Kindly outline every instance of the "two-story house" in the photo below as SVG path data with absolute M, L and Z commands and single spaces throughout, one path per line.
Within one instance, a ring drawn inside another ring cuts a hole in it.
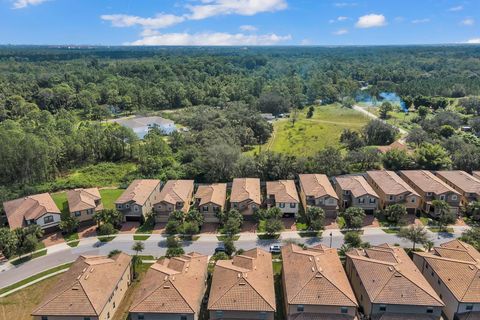
M 447 184 L 461 194 L 461 201 L 463 205 L 467 205 L 471 202 L 480 200 L 480 180 L 469 174 L 464 171 L 456 170 L 458 171 L 437 171 L 435 175 Z
M 449 320 L 472 319 L 478 319 L 480 315 L 480 253 L 470 245 L 458 240 L 452 240 L 434 248 L 431 252 L 414 252 L 413 260 L 426 279 L 441 298 L 445 304 L 443 311 L 445 318 Z
M 130 320 L 166 320 L 170 319 L 181 320 L 195 320 L 199 319 L 200 311 L 207 284 L 207 275 L 208 257 L 194 252 L 177 257 L 167 258 L 162 258 L 150 266 L 134 296 L 133 301 L 130 307 Z
M 339 199 L 340 207 L 344 210 L 350 207 L 358 207 L 364 209 L 367 214 L 373 214 L 378 209 L 379 201 L 379 197 L 363 176 L 349 175 L 351 176 L 341 176 L 335 178 L 335 189 Z
M 67 199 L 69 210 L 71 216 L 77 219 L 81 222 L 89 221 L 93 221 L 94 214 L 104 209 L 101 200 L 101 196 L 98 188 L 89 188 L 87 189 L 76 189 L 67 191 Z
M 364 249 L 354 249 L 349 251 L 346 256 L 345 269 L 358 302 L 365 316 L 370 319 L 408 319 L 440 319 L 443 306 L 443 302 L 402 248 L 384 244 Z
M 420 209 L 433 216 L 437 214 L 436 208 L 432 204 L 432 200 L 438 200 L 445 201 L 449 204 L 451 211 L 457 214 L 459 213 L 460 199 L 461 195 L 451 187 L 441 180 L 439 178 L 429 171 L 423 170 L 407 170 L 399 172 L 399 176 L 409 184 L 422 198 Z
M 367 182 L 370 184 L 379 197 L 379 209 L 386 209 L 389 205 L 398 204 L 404 205 L 409 213 L 416 213 L 419 208 L 420 210 L 421 198 L 419 194 L 393 171 L 380 170 L 378 171 L 368 171 L 366 175 Z
M 337 319 L 352 320 L 357 318 L 357 302 L 336 250 L 320 245 L 310 248 L 302 248 L 294 244 L 290 244 L 282 247 L 282 270 L 283 290 L 286 312 L 286 320 L 309 319 Z
M 211 320 L 239 319 L 252 320 L 256 319 L 273 320 L 276 309 L 276 305 L 272 262 L 272 258 L 270 253 L 258 248 L 254 248 L 243 253 L 235 256 L 230 260 L 218 260 L 215 264 L 207 307 Z
M 246 219 L 252 218 L 254 213 L 258 210 L 261 204 L 260 179 L 256 178 L 235 178 L 233 181 L 230 197 L 230 208 L 238 210 Z
M 266 188 L 267 196 L 266 200 L 268 208 L 275 207 L 279 208 L 282 212 L 284 216 L 297 216 L 300 203 L 294 180 L 281 180 L 277 181 L 266 181 Z
M 170 214 L 175 211 L 180 211 L 184 213 L 188 212 L 190 208 L 193 196 L 194 186 L 194 180 L 169 180 L 162 189 L 156 202 L 154 205 L 155 218 L 157 222 L 166 222 Z
M 33 195 L 9 201 L 3 203 L 3 206 L 9 225 L 12 230 L 34 224 L 39 225 L 44 230 L 52 230 L 57 228 L 61 218 L 61 213 L 51 196 L 47 193 L 43 193 L 41 194 Z
M 205 222 L 218 223 L 217 213 L 224 211 L 225 207 L 227 191 L 227 184 L 223 183 L 214 183 L 216 184 L 204 185 L 200 185 L 197 190 L 194 197 L 194 203 L 196 207 L 204 216 Z
M 161 181 L 156 179 L 139 179 L 133 181 L 129 186 L 115 202 L 116 209 L 122 213 L 125 221 L 141 221 L 145 219 L 147 215 L 152 213 L 153 206 L 156 202 L 160 193 Z
M 32 314 L 34 320 L 71 320 L 75 319 L 82 320 L 105 320 L 112 319 L 118 311 L 132 279 L 132 269 L 131 256 L 121 253 L 110 257 L 104 256 L 80 256 L 52 287 Z
M 300 195 L 300 199 L 305 210 L 306 208 L 311 206 L 318 207 L 324 210 L 326 218 L 336 218 L 338 211 L 338 197 L 327 176 L 323 174 L 299 174 Z

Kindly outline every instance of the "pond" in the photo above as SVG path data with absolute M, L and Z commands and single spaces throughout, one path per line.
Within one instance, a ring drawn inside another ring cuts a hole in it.
M 356 100 L 358 102 L 362 102 L 368 105 L 368 104 L 375 107 L 380 105 L 383 102 L 390 102 L 391 104 L 400 106 L 401 108 L 404 112 L 408 112 L 408 108 L 406 104 L 401 98 L 400 96 L 393 92 L 381 92 L 379 95 L 378 99 L 365 92 L 360 93 L 362 94 L 357 95 Z

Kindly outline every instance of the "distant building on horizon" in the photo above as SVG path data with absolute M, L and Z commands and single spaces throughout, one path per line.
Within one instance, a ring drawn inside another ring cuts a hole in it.
M 137 136 L 142 140 L 152 128 L 158 128 L 162 132 L 168 135 L 172 133 L 177 130 L 174 121 L 157 116 L 145 117 L 139 116 L 135 116 L 135 117 L 115 119 L 111 121 L 121 125 L 128 128 L 132 129 Z

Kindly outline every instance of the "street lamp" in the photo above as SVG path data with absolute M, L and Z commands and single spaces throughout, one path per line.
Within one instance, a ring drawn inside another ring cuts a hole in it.
M 330 249 L 332 246 L 332 242 L 333 234 L 334 233 L 330 232 L 330 247 L 329 245 Z

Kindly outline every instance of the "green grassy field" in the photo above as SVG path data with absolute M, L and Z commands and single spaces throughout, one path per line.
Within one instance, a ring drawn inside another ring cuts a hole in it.
M 297 122 L 293 125 L 290 119 L 280 119 L 274 123 L 274 132 L 271 139 L 265 145 L 261 146 L 262 150 L 267 150 L 284 153 L 302 155 L 311 155 L 323 149 L 327 146 L 339 146 L 339 138 L 343 129 L 348 128 L 355 130 L 360 130 L 369 120 L 367 117 L 357 111 L 351 109 L 343 108 L 338 105 L 316 106 L 313 117 L 309 119 L 306 116 L 308 109 L 307 107 L 299 112 Z M 259 151 L 258 146 L 249 152 Z
M 114 203 L 119 196 L 123 193 L 124 189 L 103 189 L 99 191 L 102 198 L 102 200 L 105 209 L 114 209 L 115 207 Z M 62 191 L 62 192 L 53 193 L 51 194 L 54 201 L 62 213 L 68 214 L 69 212 L 67 199 L 66 192 Z

